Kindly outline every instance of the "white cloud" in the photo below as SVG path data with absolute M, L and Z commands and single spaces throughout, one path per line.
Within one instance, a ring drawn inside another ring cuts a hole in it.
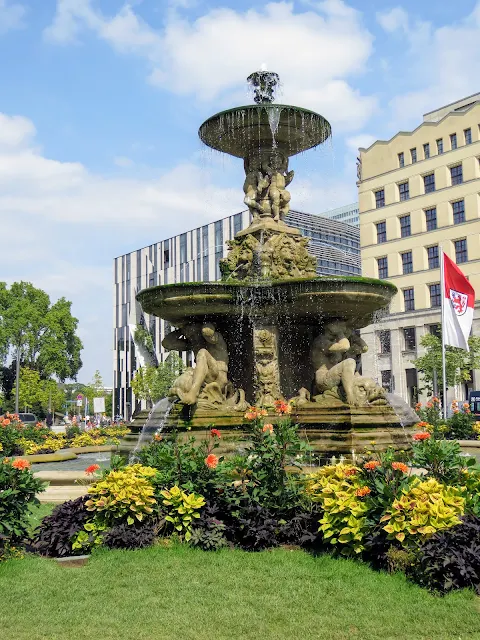
M 226 8 L 216 8 L 193 20 L 181 17 L 174 11 L 169 13 L 163 30 L 155 30 L 138 16 L 128 4 L 114 17 L 107 17 L 93 7 L 89 0 L 57 0 L 57 12 L 52 24 L 44 33 L 50 41 L 64 43 L 76 39 L 82 29 L 91 30 L 122 54 L 132 54 L 146 60 L 150 68 L 150 82 L 181 96 L 194 96 L 201 101 L 214 101 L 229 104 L 243 79 L 263 62 L 280 73 L 284 88 L 284 99 L 321 112 L 338 127 L 345 129 L 358 129 L 376 110 L 376 98 L 363 95 L 348 84 L 348 79 L 365 71 L 372 49 L 372 37 L 361 21 L 361 14 L 340 0 L 326 0 L 314 3 L 311 10 L 296 13 L 292 2 L 272 2 L 257 10 L 251 9 L 241 12 Z
M 407 31 L 409 21 L 407 12 L 401 7 L 396 7 L 384 12 L 380 12 L 376 14 L 377 20 L 384 30 L 390 33 L 400 30 Z
M 115 165 L 120 167 L 125 168 L 131 167 L 134 163 L 131 159 L 125 156 L 117 156 L 113 159 Z
M 10 4 L 10 0 L 0 0 L 0 34 L 5 33 L 10 30 L 17 29 L 24 27 L 24 23 L 23 19 L 26 13 L 26 8 L 22 5 L 14 2 Z
M 431 23 L 414 20 L 403 11 L 392 18 L 391 13 L 383 15 L 383 26 L 389 31 L 397 30 L 397 35 L 401 39 L 397 48 L 405 53 L 394 62 L 401 71 L 401 82 L 405 82 L 404 69 L 409 68 L 407 91 L 394 97 L 391 102 L 392 130 L 412 127 L 418 124 L 423 113 L 472 94 L 479 88 L 472 81 L 472 69 L 477 69 L 480 65 L 480 3 L 478 1 L 471 14 L 451 24 L 435 28 Z

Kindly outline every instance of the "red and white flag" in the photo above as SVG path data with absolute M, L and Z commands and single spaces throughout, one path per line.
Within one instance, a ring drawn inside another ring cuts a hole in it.
M 443 293 L 444 299 L 443 340 L 443 344 L 461 348 L 465 350 L 469 351 L 468 340 L 472 326 L 475 297 L 475 292 L 472 286 L 465 276 L 455 263 L 443 253 L 444 267 L 444 282 Z

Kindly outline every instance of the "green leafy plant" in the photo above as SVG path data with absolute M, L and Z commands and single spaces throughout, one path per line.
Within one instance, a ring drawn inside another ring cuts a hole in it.
M 35 495 L 45 489 L 45 483 L 34 477 L 30 469 L 30 464 L 27 460 L 3 458 L 0 462 L 0 536 L 11 545 L 23 540 L 27 533 L 28 527 L 29 508 L 33 505 L 39 505 L 39 500 Z
M 452 401 L 452 416 L 447 420 L 448 432 L 448 437 L 454 439 L 461 440 L 476 439 L 477 435 L 474 429 L 475 419 L 471 412 L 469 403 L 466 402 L 459 405 L 457 401 Z
M 154 495 L 154 488 L 150 480 L 156 475 L 156 470 L 139 464 L 135 464 L 116 471 L 111 471 L 102 479 L 91 486 L 88 490 L 90 498 L 85 504 L 88 511 L 95 512 L 97 519 L 101 522 L 112 525 L 120 521 L 126 521 L 128 525 L 141 520 L 153 513 L 156 502 Z
M 464 515 L 465 501 L 460 488 L 440 484 L 434 477 L 424 481 L 416 478 L 410 487 L 402 491 L 402 496 L 393 502 L 391 507 L 379 521 L 386 523 L 383 528 L 387 533 L 389 539 L 396 539 L 402 543 L 409 542 L 419 543 L 423 539 L 435 533 L 452 527 L 460 523 L 460 516 Z
M 106 529 L 106 525 L 101 523 L 99 520 L 95 519 L 86 522 L 82 530 L 75 534 L 72 539 L 72 549 L 74 553 L 78 551 L 82 553 L 89 553 L 93 548 L 101 546 L 103 541 L 103 533 Z
M 168 490 L 162 490 L 161 494 L 164 498 L 162 503 L 166 508 L 167 515 L 165 517 L 166 522 L 171 524 L 176 534 L 183 538 L 188 542 L 192 535 L 191 530 L 193 519 L 198 519 L 200 516 L 200 510 L 205 504 L 205 497 L 194 494 L 188 494 L 183 491 L 177 485 Z
M 326 466 L 308 477 L 306 483 L 306 491 L 313 501 L 319 503 L 324 515 L 319 520 L 321 534 L 325 542 L 331 545 L 339 547 L 342 554 L 347 555 L 352 553 L 359 554 L 364 550 L 363 539 L 368 530 L 367 518 L 369 506 L 365 499 L 370 493 L 369 487 L 365 485 L 359 476 L 359 469 L 348 465 L 339 464 L 334 466 Z
M 438 439 L 427 432 L 414 435 L 413 454 L 412 465 L 426 470 L 428 475 L 431 476 L 440 482 L 444 482 L 448 484 L 456 484 L 461 483 L 462 477 L 462 471 L 465 467 L 475 464 L 475 459 L 462 456 L 460 446 L 457 441 L 449 441 L 442 439 Z M 428 436 L 423 439 L 418 439 L 423 435 Z
M 50 515 L 44 517 L 39 527 L 35 530 L 32 545 L 33 549 L 41 555 L 52 557 L 63 557 L 78 554 L 72 547 L 72 540 L 84 527 L 91 514 L 86 510 L 85 503 L 88 498 L 87 496 L 82 496 L 72 501 L 67 501 L 57 506 Z

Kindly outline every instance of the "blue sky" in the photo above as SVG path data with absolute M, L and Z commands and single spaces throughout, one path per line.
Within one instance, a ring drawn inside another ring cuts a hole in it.
M 53 300 L 63 295 L 72 301 L 85 347 L 80 381 L 88 381 L 98 367 L 107 385 L 111 383 L 112 259 L 118 255 L 242 209 L 242 162 L 203 151 L 196 132 L 204 119 L 219 110 L 251 101 L 246 92 L 245 77 L 263 64 L 279 73 L 282 80 L 283 102 L 312 108 L 331 121 L 334 133 L 332 142 L 290 162 L 297 175 L 291 186 L 292 207 L 316 213 L 356 200 L 355 160 L 358 147 L 418 126 L 424 112 L 480 90 L 480 2 L 468 0 L 425 2 L 313 0 L 262 3 L 253 1 L 205 2 L 201 0 L 135 0 L 127 4 L 118 0 L 0 0 L 0 226 L 3 246 L 0 255 L 0 280 L 27 280 L 46 290 Z

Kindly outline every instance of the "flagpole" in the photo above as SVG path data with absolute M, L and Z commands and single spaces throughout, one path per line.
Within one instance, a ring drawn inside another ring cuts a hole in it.
M 440 278 L 441 300 L 441 324 L 442 346 L 442 373 L 443 395 L 442 410 L 443 408 L 443 417 L 445 421 L 447 418 L 447 387 L 446 372 L 445 343 L 445 293 L 444 270 L 444 254 L 442 245 L 440 245 Z

